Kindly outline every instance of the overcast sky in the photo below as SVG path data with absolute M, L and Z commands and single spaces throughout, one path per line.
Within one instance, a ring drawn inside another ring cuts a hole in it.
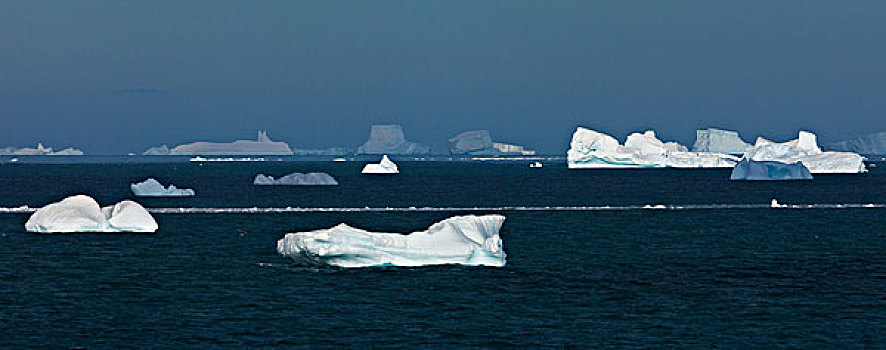
M 798 129 L 815 131 L 825 143 L 886 128 L 886 1 L 220 1 L 32 1 L 0 0 L 0 146 L 28 146 L 40 141 L 56 146 L 74 145 L 91 154 L 139 152 L 152 145 L 253 138 L 257 129 L 268 129 L 271 137 L 298 147 L 358 146 L 368 137 L 370 123 L 401 123 L 410 140 L 432 144 L 435 152 L 444 152 L 447 138 L 466 129 L 489 129 L 498 141 L 526 144 L 550 154 L 564 153 L 575 126 L 581 125 L 609 133 L 622 140 L 630 132 L 654 128 L 662 139 L 692 144 L 696 129 L 711 126 L 738 130 L 748 142 L 760 135 L 781 141 L 795 136 Z

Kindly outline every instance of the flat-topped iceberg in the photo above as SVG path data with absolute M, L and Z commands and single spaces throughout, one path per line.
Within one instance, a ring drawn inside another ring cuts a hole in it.
M 759 137 L 754 146 L 744 154 L 744 158 L 756 161 L 774 161 L 787 164 L 801 162 L 812 174 L 831 173 L 860 173 L 866 171 L 862 156 L 856 153 L 848 152 L 824 152 L 818 147 L 815 134 L 804 131 L 800 131 L 797 139 L 781 143 L 776 143 Z
M 141 197 L 180 197 L 195 196 L 195 191 L 192 189 L 180 189 L 171 184 L 167 187 L 164 187 L 160 182 L 153 178 L 150 178 L 142 182 L 130 184 L 130 188 L 134 195 Z
M 363 174 L 399 174 L 398 166 L 394 162 L 389 159 L 387 155 L 383 155 L 383 156 L 380 162 L 376 164 L 372 163 L 366 164 L 362 170 Z
M 747 151 L 752 146 L 741 139 L 738 132 L 713 128 L 710 128 L 696 131 L 696 139 L 692 150 L 695 152 L 708 152 L 730 154 L 736 154 L 740 155 Z
M 688 152 L 687 148 L 675 142 L 661 142 L 652 130 L 641 133 L 634 133 L 628 136 L 624 145 L 620 145 L 616 139 L 608 135 L 582 127 L 578 127 L 573 136 L 567 155 L 568 167 L 576 169 L 589 168 L 648 168 L 667 167 L 690 168 L 706 168 L 733 167 L 739 158 L 734 156 L 720 153 L 696 152 Z
M 729 180 L 812 180 L 813 177 L 809 170 L 800 162 L 792 163 L 788 164 L 780 162 L 770 161 L 756 161 L 745 158 L 740 161 L 733 169 Z
M 266 132 L 259 130 L 256 141 L 248 140 L 238 140 L 228 143 L 202 142 L 196 142 L 177 146 L 171 149 L 168 154 L 165 154 L 164 146 L 152 148 L 142 154 L 149 155 L 291 155 L 294 153 L 286 142 L 274 142 L 268 137 Z
M 450 154 L 457 155 L 534 155 L 536 151 L 527 149 L 523 146 L 497 142 L 493 142 L 491 134 L 488 130 L 472 130 L 463 132 L 449 139 L 449 148 Z
M 253 182 L 254 185 L 290 185 L 301 186 L 324 185 L 336 185 L 340 184 L 330 175 L 326 173 L 311 172 L 313 173 L 294 173 L 286 175 L 278 179 L 262 174 L 256 176 Z
M 401 126 L 397 124 L 389 125 L 372 125 L 369 139 L 362 145 L 358 147 L 357 153 L 362 154 L 384 154 L 407 155 L 421 155 L 430 153 L 430 147 L 406 140 Z
M 12 147 L 0 148 L 0 155 L 12 155 L 35 156 L 47 155 L 58 156 L 81 156 L 85 154 L 81 150 L 74 148 L 68 148 L 58 151 L 53 151 L 53 147 L 45 147 L 42 143 L 38 143 L 37 148 L 18 148 Z
M 47 233 L 102 232 L 155 232 L 158 228 L 156 221 L 142 206 L 135 202 L 127 200 L 103 208 L 91 197 L 84 195 L 76 195 L 48 205 L 38 210 L 30 216 L 25 225 L 26 230 L 30 232 Z
M 349 226 L 343 223 L 331 228 L 307 232 L 289 233 L 277 242 L 277 250 L 281 255 L 312 263 L 344 267 L 397 266 L 416 266 L 450 264 L 495 266 L 500 267 L 505 265 L 506 257 L 499 234 L 500 229 L 505 219 L 502 215 L 468 215 L 452 217 L 431 225 L 427 230 L 407 234 L 371 232 Z
M 880 132 L 861 136 L 848 140 L 839 142 L 825 146 L 826 149 L 834 151 L 840 151 L 853 152 L 865 155 L 886 155 L 886 132 Z

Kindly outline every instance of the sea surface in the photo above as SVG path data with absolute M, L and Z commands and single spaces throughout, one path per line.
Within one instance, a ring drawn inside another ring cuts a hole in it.
M 886 163 L 858 175 L 819 175 L 811 182 L 729 182 L 729 170 L 659 169 L 629 170 L 568 170 L 562 161 L 531 170 L 527 161 L 483 162 L 401 161 L 399 176 L 361 176 L 363 162 L 297 161 L 239 162 L 165 162 L 137 157 L 138 161 L 109 158 L 76 163 L 0 158 L 0 348 L 120 348 L 245 347 L 340 348 L 677 347 L 877 348 L 886 345 Z M 501 232 L 508 263 L 504 268 L 449 266 L 345 269 L 310 265 L 279 256 L 274 248 L 285 233 L 326 228 L 342 222 L 369 230 L 405 233 L 424 229 L 443 218 L 465 214 L 501 213 L 507 217 Z M 133 198 L 128 185 L 150 177 L 198 192 L 194 198 L 136 199 L 152 211 L 161 228 L 154 234 L 32 234 L 23 229 L 31 210 L 74 194 L 89 194 L 105 205 Z M 312 171 L 328 172 L 340 182 L 339 187 L 252 186 L 257 173 L 275 176 Z M 770 208 L 772 198 L 788 208 Z

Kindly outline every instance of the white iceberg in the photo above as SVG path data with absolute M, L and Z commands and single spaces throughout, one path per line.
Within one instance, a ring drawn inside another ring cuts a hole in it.
M 389 159 L 387 155 L 383 155 L 383 156 L 380 162 L 376 164 L 372 163 L 366 164 L 362 170 L 363 174 L 399 174 L 398 166 L 394 162 Z
M 641 133 L 634 133 L 628 136 L 624 145 L 620 145 L 616 139 L 608 135 L 582 127 L 578 127 L 573 136 L 567 155 L 568 167 L 573 169 L 592 168 L 652 168 L 667 167 L 690 168 L 710 168 L 733 167 L 739 158 L 728 154 L 701 152 L 688 152 L 687 148 L 675 142 L 661 142 L 652 130 Z
M 331 228 L 307 232 L 289 233 L 277 242 L 277 252 L 284 256 L 313 263 L 344 267 L 397 266 L 415 266 L 449 264 L 494 266 L 499 267 L 506 265 L 506 257 L 499 234 L 500 229 L 505 219 L 502 215 L 468 215 L 452 217 L 431 225 L 427 230 L 407 234 L 371 232 L 349 226 L 343 223 Z
M 158 228 L 156 221 L 142 206 L 135 202 L 127 200 L 119 202 L 113 206 L 101 208 L 93 198 L 85 195 L 77 195 L 66 198 L 59 202 L 50 204 L 38 210 L 30 216 L 25 225 L 26 230 L 30 232 L 49 233 L 98 232 L 155 232 Z
M 314 173 L 295 173 L 289 174 L 278 179 L 262 174 L 256 176 L 253 183 L 255 185 L 300 185 L 304 186 L 319 185 L 336 185 L 340 184 L 330 175 L 325 173 L 312 172 Z
M 759 137 L 754 146 L 745 153 L 744 158 L 756 161 L 773 161 L 787 164 L 801 162 L 812 174 L 831 173 L 860 173 L 866 171 L 862 156 L 856 153 L 848 152 L 824 152 L 818 147 L 815 134 L 804 131 L 800 131 L 797 139 L 781 143 L 776 143 Z
M 529 150 L 522 146 L 497 142 L 493 142 L 491 134 L 488 130 L 473 130 L 463 132 L 449 139 L 449 148 L 450 154 L 457 155 L 533 155 L 537 152 L 533 150 Z
M 259 130 L 256 141 L 246 140 L 238 140 L 229 143 L 197 142 L 176 146 L 170 150 L 169 155 L 291 155 L 294 153 L 286 142 L 274 142 L 268 137 L 266 132 Z M 162 145 L 161 148 L 154 148 L 158 154 L 163 154 Z
M 0 148 L 0 155 L 13 155 L 36 156 L 48 155 L 59 156 L 81 156 L 85 154 L 81 150 L 73 148 L 68 148 L 58 151 L 53 151 L 53 147 L 45 147 L 42 143 L 38 143 L 37 148 L 20 148 L 10 147 Z
M 752 146 L 741 139 L 738 133 L 734 131 L 724 130 L 713 128 L 696 131 L 697 136 L 692 150 L 695 152 L 708 152 L 730 154 L 742 154 L 748 150 Z
M 134 195 L 142 197 L 180 197 L 195 196 L 195 191 L 192 189 L 180 189 L 171 184 L 167 187 L 164 187 L 160 182 L 153 178 L 150 178 L 142 182 L 131 184 L 131 190 Z
M 807 168 L 802 163 L 798 162 L 790 164 L 772 161 L 757 161 L 746 159 L 742 159 L 733 169 L 729 180 L 812 180 L 813 176 Z
M 430 154 L 430 147 L 406 140 L 401 126 L 396 124 L 390 125 L 372 125 L 369 140 L 357 148 L 357 153 L 362 154 L 385 154 L 408 155 Z
M 839 142 L 825 146 L 826 149 L 834 151 L 840 151 L 853 152 L 865 155 L 886 155 L 886 132 L 880 132 L 865 135 L 848 140 Z

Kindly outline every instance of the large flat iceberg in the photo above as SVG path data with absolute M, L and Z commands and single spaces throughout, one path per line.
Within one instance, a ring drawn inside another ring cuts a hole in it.
M 47 155 L 60 156 L 81 156 L 85 154 L 81 150 L 74 148 L 68 148 L 58 151 L 53 151 L 53 147 L 45 147 L 42 143 L 38 143 L 37 148 L 20 148 L 10 147 L 0 148 L 0 155 L 12 155 L 35 156 Z
M 362 174 L 398 174 L 399 172 L 398 166 L 392 161 L 388 157 L 388 156 L 384 154 L 380 162 L 376 164 L 372 163 L 366 164 L 362 170 Z
M 25 225 L 26 230 L 30 232 L 49 233 L 104 232 L 154 232 L 158 229 L 158 225 L 151 215 L 140 204 L 128 200 L 122 201 L 112 206 L 101 208 L 93 198 L 85 195 L 76 195 L 48 205 L 36 211 L 28 220 Z
M 742 159 L 733 169 L 729 180 L 812 180 L 813 176 L 809 171 L 802 163 L 798 162 L 790 164 L 772 161 L 757 161 L 746 159 Z
M 248 140 L 238 140 L 228 143 L 202 142 L 196 142 L 177 146 L 165 153 L 164 146 L 151 148 L 143 153 L 145 155 L 291 155 L 294 153 L 286 142 L 274 142 L 268 137 L 266 132 L 259 130 L 256 141 Z
M 781 143 L 772 142 L 763 138 L 758 138 L 754 146 L 744 154 L 744 158 L 756 161 L 774 161 L 787 164 L 801 162 L 812 174 L 829 173 L 860 173 L 866 171 L 862 155 L 850 152 L 824 152 L 818 147 L 815 133 L 800 131 L 797 139 Z
M 747 151 L 752 146 L 741 139 L 738 133 L 734 131 L 724 130 L 712 128 L 696 131 L 696 139 L 692 150 L 695 152 L 708 152 L 730 154 L 736 154 L 740 155 Z
M 164 187 L 160 182 L 153 178 L 150 178 L 142 182 L 131 184 L 130 188 L 134 195 L 141 197 L 182 197 L 195 196 L 195 191 L 192 189 L 181 189 L 171 184 L 167 187 Z
M 256 176 L 253 182 L 254 185 L 292 185 L 301 186 L 324 185 L 336 185 L 340 184 L 330 175 L 326 173 L 311 172 L 313 173 L 294 173 L 286 175 L 278 179 L 262 174 Z
M 307 232 L 289 233 L 277 242 L 277 251 L 284 256 L 312 263 L 344 267 L 395 266 L 415 266 L 449 264 L 494 266 L 499 267 L 506 265 L 506 257 L 499 234 L 500 229 L 505 219 L 502 215 L 468 215 L 449 218 L 431 225 L 427 230 L 407 234 L 371 232 L 349 226 L 343 223 L 331 228 Z
M 533 155 L 537 152 L 533 150 L 529 150 L 522 146 L 497 142 L 493 142 L 491 134 L 488 130 L 470 130 L 458 134 L 449 139 L 449 153 L 455 155 Z
M 430 153 L 430 147 L 406 140 L 401 126 L 397 124 L 389 125 L 372 125 L 369 139 L 362 145 L 358 147 L 357 153 L 362 154 L 384 154 L 407 155 L 421 155 Z
M 839 142 L 825 146 L 826 149 L 834 151 L 840 151 L 853 152 L 865 155 L 886 155 L 886 132 L 880 132 L 861 136 L 848 140 Z
M 689 168 L 712 168 L 733 167 L 739 158 L 728 154 L 701 152 L 689 152 L 687 148 L 675 142 L 661 142 L 652 130 L 641 133 L 634 133 L 628 136 L 624 145 L 620 145 L 616 139 L 608 135 L 582 127 L 578 127 L 573 136 L 567 155 L 568 167 L 573 169 L 592 168 L 653 168 L 666 167 Z

